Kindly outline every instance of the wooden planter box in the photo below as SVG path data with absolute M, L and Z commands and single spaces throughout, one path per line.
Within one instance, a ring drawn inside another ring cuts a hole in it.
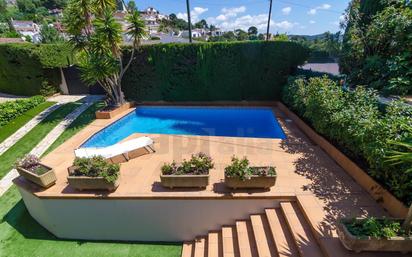
M 41 175 L 38 175 L 32 172 L 21 167 L 16 168 L 19 174 L 26 179 L 44 188 L 46 188 L 50 187 L 56 183 L 57 179 L 54 171 L 52 168 L 40 163 L 38 164 L 49 170 L 45 173 Z
M 76 168 L 74 167 L 68 167 L 69 175 L 67 178 L 69 185 L 74 188 L 81 191 L 84 190 L 100 190 L 115 191 L 118 187 L 120 183 L 118 178 L 116 181 L 112 182 L 108 182 L 102 177 L 97 177 L 75 176 L 71 176 L 72 170 Z
M 108 111 L 103 111 L 105 110 L 100 111 L 96 111 L 95 116 L 96 114 L 96 119 L 110 119 L 123 112 L 132 107 L 133 107 L 133 104 L 128 102 L 122 105 L 115 109 Z
M 162 186 L 170 188 L 196 188 L 194 187 L 201 188 L 205 188 L 208 186 L 209 182 L 209 174 L 207 175 L 160 175 L 161 182 Z
M 227 187 L 234 189 L 246 189 L 253 188 L 264 189 L 268 189 L 276 184 L 276 175 L 274 176 L 268 176 L 264 177 L 260 176 L 253 176 L 249 179 L 245 180 L 235 177 L 229 177 L 225 176 L 225 183 Z
M 349 222 L 353 219 L 341 219 L 338 224 L 337 228 L 337 232 L 340 240 L 343 245 L 346 249 L 354 251 L 358 253 L 364 251 L 393 251 L 405 253 L 412 252 L 412 237 L 398 237 L 384 238 L 362 237 L 358 237 L 351 234 L 345 226 L 344 222 Z

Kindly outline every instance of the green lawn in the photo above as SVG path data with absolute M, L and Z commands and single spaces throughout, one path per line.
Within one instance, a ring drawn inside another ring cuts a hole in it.
M 159 244 L 116 242 L 98 242 L 67 240 L 59 240 L 37 223 L 30 215 L 25 207 L 16 187 L 14 186 L 0 198 L 0 218 L 2 219 L 0 223 L 0 257 L 90 257 L 96 256 L 101 257 L 123 256 L 134 257 L 179 257 L 181 253 L 182 244 Z M 70 108 L 78 106 L 70 104 L 59 109 L 59 114 L 53 113 L 49 116 L 50 118 L 42 124 L 41 129 L 36 127 L 29 134 L 33 132 L 32 136 L 21 139 L 25 142 L 19 143 L 18 147 L 8 154 L 8 163 L 14 163 L 11 159 L 12 153 L 22 155 L 22 152 L 29 152 L 35 143 L 34 138 L 42 138 L 39 133 L 46 130 L 46 124 L 50 131 L 64 115 L 64 113 L 68 113 Z M 94 120 L 95 117 L 94 112 L 103 106 L 103 103 L 99 102 L 90 107 L 75 120 L 47 151 L 50 152 Z M 0 161 L 2 161 L 3 156 L 0 156 Z M 20 146 L 24 150 L 20 150 Z
M 59 137 L 47 150 L 44 154 L 45 155 L 52 151 L 60 145 L 66 141 L 94 120 L 95 120 L 95 112 L 105 106 L 104 102 L 97 102 L 91 106 L 85 111 L 75 120 L 73 122 Z
M 60 122 L 71 112 L 82 103 L 68 103 L 54 111 L 50 114 L 41 122 L 36 126 L 15 144 L 0 156 L 0 179 L 11 170 L 16 160 L 23 157 L 27 154 Z
M 181 253 L 181 244 L 158 244 L 136 243 L 108 242 L 93 242 L 70 240 L 59 240 L 42 227 L 30 216 L 25 207 L 15 186 L 13 186 L 7 193 L 0 198 L 0 218 L 2 218 L 0 225 L 0 257 L 100 257 L 112 257 L 116 256 L 129 257 L 179 257 Z
M 54 104 L 54 102 L 45 102 L 41 104 L 26 112 L 13 120 L 6 125 L 0 128 L 0 143 L 2 142 L 11 135 L 17 130 L 24 125 L 34 117 L 46 109 Z

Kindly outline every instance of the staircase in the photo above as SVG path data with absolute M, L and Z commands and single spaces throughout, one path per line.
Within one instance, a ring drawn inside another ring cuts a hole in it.
M 274 256 L 285 257 L 320 257 L 325 256 L 317 242 L 311 228 L 296 202 L 281 202 L 279 208 L 266 209 L 264 213 L 250 215 L 250 219 L 236 221 L 236 223 L 230 226 L 223 226 L 221 230 L 217 231 L 212 231 L 207 235 L 198 237 L 193 242 L 185 242 L 183 245 L 182 257 L 270 257 Z

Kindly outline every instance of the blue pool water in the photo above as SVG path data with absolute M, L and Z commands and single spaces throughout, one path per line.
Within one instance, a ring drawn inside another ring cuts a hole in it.
M 136 108 L 136 110 L 91 137 L 82 147 L 102 147 L 114 144 L 135 133 L 189 135 L 219 136 L 236 137 L 271 138 L 277 138 L 284 139 L 285 135 L 274 115 L 270 108 L 243 108 L 221 107 L 153 107 L 144 106 Z

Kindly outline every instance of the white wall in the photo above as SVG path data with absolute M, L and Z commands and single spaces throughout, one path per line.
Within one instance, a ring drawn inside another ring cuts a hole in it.
M 180 200 L 176 199 L 164 200 L 150 200 L 140 199 L 122 200 L 114 199 L 110 200 L 104 199 L 39 199 L 23 189 L 18 188 L 29 212 L 39 223 L 59 238 L 73 239 L 106 240 L 152 241 L 165 242 L 176 242 L 190 240 L 200 235 L 206 235 L 209 230 L 220 229 L 222 225 L 234 225 L 235 220 L 249 218 L 249 214 L 260 213 L 266 208 L 278 207 L 279 201 L 270 199 L 238 200 L 222 200 L 218 199 L 208 200 Z

